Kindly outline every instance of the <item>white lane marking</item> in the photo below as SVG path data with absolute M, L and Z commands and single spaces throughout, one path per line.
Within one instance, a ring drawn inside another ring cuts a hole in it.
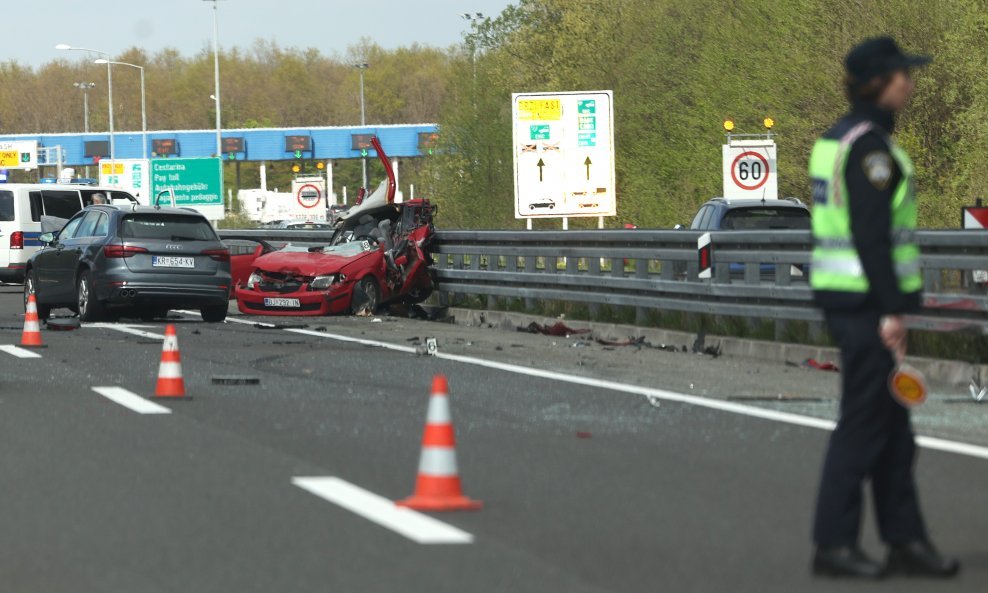
M 120 387 L 114 386 L 108 386 L 100 387 L 92 387 L 92 390 L 112 401 L 140 414 L 171 414 L 170 409 L 152 402 L 141 396 Z
M 42 358 L 41 355 L 33 351 L 13 345 L 0 345 L 0 350 L 18 358 L 26 359 L 37 358 Z
M 571 375 L 513 364 L 439 352 L 437 358 L 524 375 L 641 396 L 652 397 L 662 400 L 680 403 L 772 421 L 825 430 L 833 430 L 837 424 L 833 421 L 792 413 L 776 411 L 722 400 L 711 399 L 663 390 L 604 380 Z M 974 457 L 988 460 L 988 447 L 928 436 L 916 436 L 917 444 L 928 449 Z M 414 348 L 374 340 L 353 338 L 349 336 L 308 330 L 288 329 L 286 331 L 341 341 L 369 345 L 402 352 L 415 353 Z
M 108 329 L 151 339 L 164 339 L 164 335 L 145 331 L 138 328 L 153 327 L 144 325 L 133 325 L 110 323 L 92 323 L 88 324 L 83 324 L 83 327 L 104 329 Z
M 319 497 L 336 504 L 375 523 L 400 534 L 420 544 L 468 544 L 473 542 L 473 536 L 469 533 L 408 508 L 399 507 L 392 501 L 336 477 L 296 477 L 291 479 L 293 484 Z

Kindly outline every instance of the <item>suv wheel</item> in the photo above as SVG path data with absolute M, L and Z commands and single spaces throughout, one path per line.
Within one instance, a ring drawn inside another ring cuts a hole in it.
M 77 282 L 77 306 L 79 317 L 81 321 L 90 322 L 98 321 L 103 318 L 105 313 L 103 305 L 96 297 L 95 288 L 93 281 L 93 275 L 91 271 L 87 269 L 83 269 L 80 273 Z
M 26 311 L 28 300 L 30 295 L 34 295 L 39 319 L 41 322 L 45 322 L 50 316 L 51 306 L 38 302 L 38 297 L 35 273 L 30 269 L 25 276 L 24 285 L 24 303 Z
M 206 322 L 212 323 L 223 322 L 226 318 L 228 310 L 228 304 L 224 303 L 225 304 L 208 307 L 205 307 L 200 310 L 200 314 L 203 320 Z

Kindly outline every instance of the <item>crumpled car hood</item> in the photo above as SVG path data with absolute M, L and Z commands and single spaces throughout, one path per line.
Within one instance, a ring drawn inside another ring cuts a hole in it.
M 254 263 L 255 267 L 263 271 L 300 276 L 315 276 L 319 275 L 337 273 L 345 266 L 377 253 L 376 250 L 357 254 L 352 256 L 343 256 L 336 254 L 328 254 L 317 252 L 288 252 L 276 251 L 257 258 Z

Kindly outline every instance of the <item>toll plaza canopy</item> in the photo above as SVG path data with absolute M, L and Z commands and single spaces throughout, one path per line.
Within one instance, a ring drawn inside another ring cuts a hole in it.
M 308 159 L 330 160 L 356 158 L 376 155 L 369 142 L 370 135 L 377 135 L 389 157 L 405 158 L 421 156 L 429 153 L 435 141 L 438 128 L 437 124 L 405 124 L 366 126 L 229 129 L 222 130 L 222 157 L 231 160 L 266 161 Z M 109 158 L 109 132 L 94 133 L 68 133 L 0 135 L 0 141 L 37 140 L 40 149 L 61 146 L 64 165 L 76 166 L 93 164 L 102 158 Z M 216 130 L 148 131 L 146 156 L 155 158 L 174 157 L 216 157 Z M 142 132 L 114 132 L 114 159 L 139 159 L 145 156 L 142 146 Z

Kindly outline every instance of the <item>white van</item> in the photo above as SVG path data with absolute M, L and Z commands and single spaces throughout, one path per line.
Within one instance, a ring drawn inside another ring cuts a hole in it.
M 114 204 L 138 203 L 134 196 L 120 190 L 89 185 L 69 184 L 0 184 L 0 282 L 23 283 L 26 262 L 30 256 L 42 246 L 39 237 L 42 233 L 42 216 L 67 220 L 92 202 L 93 194 L 103 194 Z

